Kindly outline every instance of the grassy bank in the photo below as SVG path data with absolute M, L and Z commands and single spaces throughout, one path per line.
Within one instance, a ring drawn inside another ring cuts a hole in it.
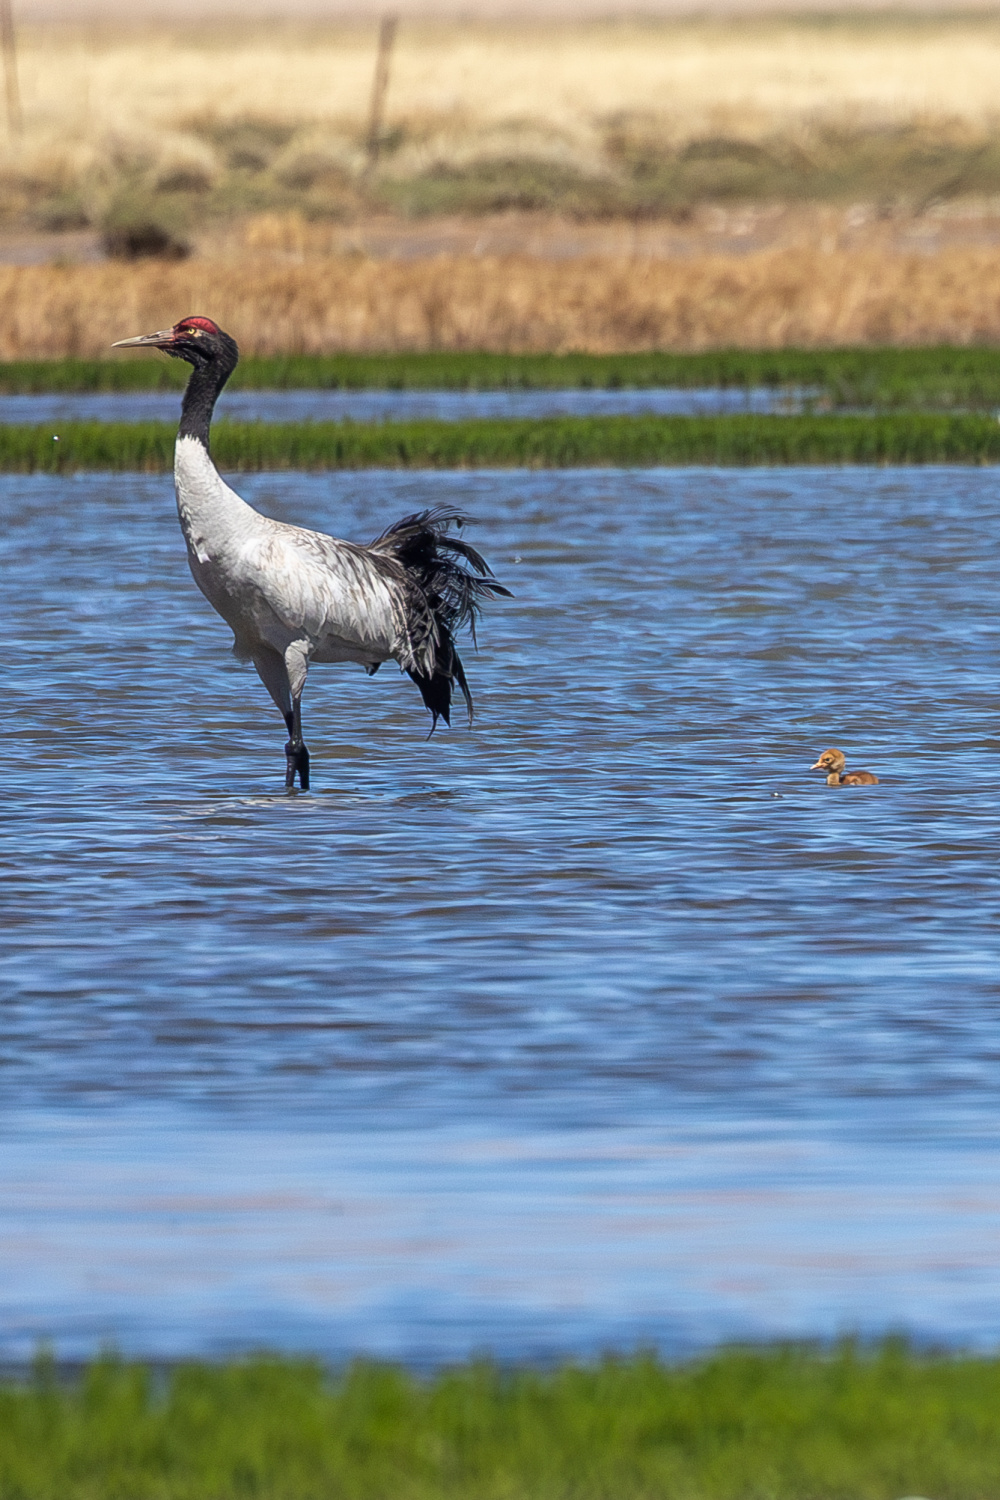
M 189 1365 L 153 1379 L 143 1369 L 103 1361 L 68 1385 L 43 1366 L 29 1383 L 0 1388 L 0 1494 L 22 1500 L 268 1497 L 355 1500 L 638 1500 L 842 1497 L 846 1500 L 894 1500 L 905 1494 L 976 1498 L 995 1494 L 1000 1463 L 1000 1360 L 964 1358 L 926 1359 L 889 1344 L 867 1355 L 847 1345 L 828 1355 L 806 1351 L 723 1352 L 696 1364 L 672 1368 L 642 1357 L 588 1367 L 562 1366 L 549 1372 L 501 1371 L 486 1364 L 457 1367 L 423 1381 L 396 1368 L 359 1365 L 332 1379 L 314 1364 L 265 1360 L 219 1367 Z
M 1000 405 L 1000 352 L 990 347 L 936 347 L 901 349 L 755 350 L 733 349 L 686 354 L 661 351 L 626 354 L 504 354 L 480 351 L 307 355 L 244 358 L 231 382 L 234 389 L 426 390 L 724 388 L 780 388 L 816 390 L 835 406 L 992 409 Z M 0 394 L 118 392 L 181 389 L 189 371 L 181 362 L 131 356 L 127 358 L 18 361 L 0 363 Z
M 377 425 L 341 423 L 264 424 L 218 423 L 213 434 L 213 452 L 220 469 L 243 471 L 340 468 L 472 468 L 706 465 L 1000 463 L 1000 424 L 990 417 L 902 413 L 882 416 L 773 417 L 548 419 L 539 421 L 418 422 Z M 0 427 L 0 472 L 68 472 L 76 469 L 154 471 L 171 468 L 175 428 L 165 423 L 60 423 L 57 442 L 50 427 Z

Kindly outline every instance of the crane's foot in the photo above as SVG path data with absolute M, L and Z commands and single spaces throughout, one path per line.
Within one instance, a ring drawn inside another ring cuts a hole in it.
M 301 740 L 297 742 L 290 740 L 285 746 L 286 760 L 286 791 L 294 788 L 297 775 L 301 790 L 305 791 L 309 790 L 309 777 L 310 757 L 306 746 Z

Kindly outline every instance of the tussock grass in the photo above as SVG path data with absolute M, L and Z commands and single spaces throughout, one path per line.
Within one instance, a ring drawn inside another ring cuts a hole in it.
M 765 388 L 812 391 L 822 405 L 874 408 L 993 408 L 1000 405 L 1000 358 L 993 349 L 940 347 L 911 349 L 759 350 L 734 349 L 682 355 L 658 351 L 644 354 L 590 355 L 581 353 L 506 355 L 481 352 L 251 357 L 242 361 L 232 382 L 233 388 L 264 390 L 297 389 L 356 390 L 492 390 Z M 118 360 L 25 361 L 0 364 L 0 394 L 181 390 L 188 368 L 170 360 L 122 358 Z
M 213 431 L 213 455 L 222 470 L 251 471 L 290 469 L 573 467 L 607 466 L 934 463 L 991 463 L 1000 461 L 1000 425 L 992 417 L 896 412 L 878 417 L 839 415 L 812 417 L 728 416 L 702 418 L 558 418 L 529 421 L 410 422 L 367 425 L 347 423 L 243 424 L 220 421 Z M 155 471 L 172 468 L 175 427 L 164 423 L 109 424 L 61 423 L 56 443 L 50 427 L 0 427 L 0 472 L 65 472 L 77 469 Z
M 862 202 L 915 210 L 957 198 L 990 198 L 1000 192 L 1000 135 L 992 122 L 976 130 L 947 120 L 858 125 L 815 120 L 761 134 L 730 127 L 678 138 L 677 126 L 662 118 L 624 110 L 601 129 L 601 151 L 588 161 L 532 152 L 524 141 L 496 142 L 463 160 L 450 160 L 447 154 L 418 167 L 404 156 L 384 168 L 377 196 L 395 211 L 410 215 L 544 210 L 578 218 L 650 218 L 667 215 L 684 224 L 699 205 L 714 203 Z
M 561 262 L 522 256 L 444 255 L 421 261 L 378 261 L 357 256 L 280 266 L 272 261 L 191 261 L 156 265 L 0 266 L 0 360 L 108 356 L 114 340 L 169 325 L 188 312 L 210 314 L 237 338 L 245 355 L 326 354 L 341 351 L 641 352 L 727 349 L 737 340 L 748 348 L 994 343 L 1000 341 L 1000 248 L 953 248 L 932 256 L 891 252 L 832 252 L 803 248 L 747 255 L 668 260 L 593 257 Z
M 143 1369 L 104 1359 L 67 1384 L 42 1364 L 29 1382 L 0 1389 L 0 1493 L 22 1500 L 94 1500 L 101 1496 L 223 1500 L 250 1495 L 285 1500 L 563 1500 L 668 1500 L 687 1495 L 705 1500 L 803 1500 L 894 1500 L 905 1493 L 967 1498 L 994 1495 L 1000 1458 L 1000 1361 L 983 1358 L 924 1358 L 892 1343 L 867 1353 L 847 1344 L 829 1354 L 801 1349 L 725 1351 L 689 1365 L 668 1367 L 647 1356 L 538 1370 L 502 1370 L 487 1363 L 459 1366 L 423 1380 L 394 1367 L 358 1364 L 330 1379 L 316 1363 L 260 1359 L 225 1366 L 185 1365 L 155 1379 Z

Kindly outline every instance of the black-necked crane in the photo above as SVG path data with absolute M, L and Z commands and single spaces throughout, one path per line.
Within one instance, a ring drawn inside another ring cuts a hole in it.
M 251 661 L 287 724 L 286 788 L 309 788 L 309 754 L 302 736 L 301 699 L 310 662 L 357 662 L 372 675 L 385 660 L 395 660 L 415 682 L 432 717 L 432 733 L 439 717 L 449 723 L 453 686 L 461 689 L 471 718 L 472 700 L 454 639 L 457 629 L 473 623 L 484 599 L 507 594 L 477 551 L 448 530 L 466 519 L 458 510 L 442 506 L 399 520 L 367 547 L 273 520 L 256 511 L 223 481 L 209 453 L 210 424 L 216 400 L 239 361 L 238 344 L 209 318 L 188 316 L 168 330 L 119 341 L 114 347 L 154 347 L 193 366 L 185 391 L 175 451 L 175 486 L 180 521 L 195 583 L 233 631 L 235 656 Z

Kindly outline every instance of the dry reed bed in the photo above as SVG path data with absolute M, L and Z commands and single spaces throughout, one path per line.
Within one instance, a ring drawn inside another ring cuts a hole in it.
M 267 259 L 236 264 L 199 260 L 173 265 L 141 263 L 133 266 L 0 267 L 0 360 L 106 355 L 114 339 L 166 326 L 187 313 L 209 314 L 234 333 L 246 353 L 266 354 L 377 350 L 622 351 L 660 348 L 687 351 L 725 347 L 814 347 L 859 344 L 962 344 L 1000 340 L 1000 249 L 951 249 L 934 256 L 789 249 L 738 257 L 662 260 L 592 258 L 559 262 L 523 257 L 447 256 L 412 262 L 342 258 L 282 267 Z

